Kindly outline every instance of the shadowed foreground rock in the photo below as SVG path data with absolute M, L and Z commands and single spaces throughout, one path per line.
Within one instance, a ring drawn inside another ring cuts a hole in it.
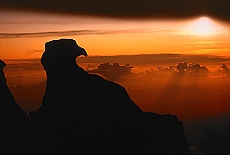
M 124 87 L 110 81 L 104 79 L 97 75 L 89 74 L 76 64 L 76 58 L 81 55 L 87 56 L 86 51 L 77 45 L 75 41 L 71 39 L 63 39 L 47 42 L 45 45 L 45 51 L 42 56 L 41 61 L 47 75 L 47 84 L 45 93 L 42 102 L 42 106 L 36 111 L 30 113 L 33 133 L 33 138 L 32 143 L 34 144 L 31 150 L 36 154 L 48 154 L 107 153 L 140 153 L 138 154 L 149 153 L 159 155 L 188 155 L 190 154 L 183 128 L 183 124 L 177 120 L 177 116 L 165 115 L 164 116 L 149 112 L 144 112 L 131 100 Z M 21 118 L 21 121 L 25 121 L 27 118 Z
M 6 80 L 4 74 L 3 69 L 6 65 L 1 59 L 0 61 L 0 153 L 1 155 L 8 154 L 24 154 L 30 146 L 29 145 L 28 140 L 30 128 L 30 120 L 26 113 L 20 108 L 14 99 L 7 85 L 6 84 Z

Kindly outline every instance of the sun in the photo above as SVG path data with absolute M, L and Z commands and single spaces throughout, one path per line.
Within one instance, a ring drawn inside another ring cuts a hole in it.
M 207 17 L 201 17 L 192 22 L 189 29 L 189 33 L 193 35 L 210 35 L 214 34 L 218 32 L 218 27 L 217 25 L 214 21 Z

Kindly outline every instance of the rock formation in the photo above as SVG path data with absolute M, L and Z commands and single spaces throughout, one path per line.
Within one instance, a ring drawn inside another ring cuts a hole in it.
M 30 113 L 32 121 L 30 122 L 33 135 L 26 137 L 33 137 L 30 141 L 34 144 L 31 147 L 34 154 L 61 154 L 94 153 L 105 153 L 109 154 L 116 153 L 141 154 L 148 153 L 160 155 L 189 155 L 190 153 L 184 133 L 182 122 L 178 121 L 177 116 L 165 115 L 160 115 L 149 112 L 143 112 L 130 98 L 124 87 L 116 83 L 104 79 L 98 75 L 90 74 L 77 65 L 76 60 L 78 56 L 83 55 L 87 56 L 86 51 L 77 45 L 76 41 L 71 39 L 61 39 L 52 41 L 45 43 L 45 50 L 42 56 L 41 61 L 47 75 L 47 84 L 45 93 L 42 102 L 42 106 L 36 111 Z M 18 109 L 19 112 L 15 111 L 7 111 L 7 114 L 12 115 L 19 114 L 25 116 L 14 100 L 11 93 L 7 98 L 1 96 L 0 101 L 10 105 L 12 101 L 14 107 L 9 107 L 8 109 Z M 3 87 L 1 84 L 1 93 L 10 93 L 3 79 Z M 18 122 L 25 121 L 26 118 L 18 117 Z M 7 109 L 7 107 L 2 108 Z
M 20 154 L 28 152 L 28 148 L 30 147 L 28 141 L 28 137 L 30 129 L 29 123 L 30 121 L 28 116 L 18 105 L 14 99 L 7 85 L 6 84 L 6 79 L 4 75 L 3 69 L 6 65 L 1 59 L 0 61 L 0 125 L 1 123 L 0 130 L 0 154 Z

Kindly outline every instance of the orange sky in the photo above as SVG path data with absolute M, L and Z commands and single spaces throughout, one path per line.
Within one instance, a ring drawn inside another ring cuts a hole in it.
M 40 58 L 44 50 L 44 43 L 50 40 L 62 38 L 74 38 L 80 46 L 84 47 L 87 51 L 89 56 L 101 55 L 105 55 L 109 56 L 114 55 L 156 54 L 163 53 L 191 54 L 198 55 L 206 54 L 219 56 L 230 57 L 230 25 L 226 22 L 222 22 L 212 18 L 204 16 L 183 20 L 161 20 L 147 19 L 143 20 L 137 19 L 116 19 L 101 17 L 95 17 L 71 15 L 50 14 L 46 13 L 14 11 L 12 10 L 0 10 L 0 59 L 13 59 L 36 58 Z M 197 60 L 203 66 L 204 60 Z M 215 67 L 222 64 L 215 64 L 212 62 Z M 42 73 L 42 67 L 38 66 Z M 22 73 L 23 75 L 27 75 L 26 73 Z
M 190 54 L 211 54 L 225 56 L 230 56 L 230 28 L 229 23 L 225 23 L 206 17 L 200 17 L 184 20 L 135 20 L 115 19 L 94 17 L 52 14 L 31 12 L 25 12 L 1 10 L 0 13 L 0 59 L 21 58 L 39 58 L 44 50 L 44 43 L 49 40 L 63 38 L 73 38 L 77 41 L 79 45 L 85 48 L 90 56 L 95 55 L 115 55 L 138 54 L 173 53 Z
M 7 83 L 18 104 L 27 112 L 35 110 L 41 106 L 46 84 L 46 76 L 39 60 L 44 50 L 44 43 L 53 39 L 68 38 L 74 38 L 78 44 L 86 49 L 89 56 L 104 55 L 111 57 L 96 57 L 79 58 L 79 64 L 87 68 L 94 68 L 103 61 L 118 62 L 123 65 L 127 63 L 133 66 L 132 74 L 120 77 L 116 82 L 124 86 L 132 100 L 144 111 L 149 111 L 164 114 L 168 113 L 176 116 L 184 122 L 185 133 L 188 138 L 188 143 L 195 139 L 200 144 L 210 139 L 209 149 L 219 145 L 222 151 L 222 146 L 229 146 L 221 143 L 229 136 L 229 126 L 230 98 L 229 94 L 230 88 L 230 28 L 229 1 L 221 0 L 183 1 L 179 0 L 171 1 L 153 0 L 131 1 L 109 1 L 99 0 L 95 3 L 86 1 L 64 0 L 54 5 L 54 2 L 26 1 L 15 2 L 2 0 L 0 4 L 0 58 L 6 62 L 7 66 L 4 70 L 7 79 Z M 208 68 L 209 73 L 201 76 L 191 76 L 190 72 L 182 76 L 178 76 L 178 70 L 171 72 L 167 66 L 175 66 L 180 62 L 197 63 Z M 217 132 L 213 137 L 209 135 L 214 131 L 224 131 L 227 135 Z M 134 56 L 122 56 L 112 57 L 110 55 L 136 55 Z M 204 123 L 203 118 L 209 118 L 211 121 Z M 214 119 L 217 123 L 211 126 L 210 122 Z M 162 53 L 175 53 L 175 55 L 161 54 Z M 137 55 L 135 54 L 154 54 L 152 55 Z M 223 63 L 228 66 L 224 70 Z M 225 139 L 218 139 L 219 135 Z M 11 59 L 24 59 L 22 60 L 9 60 Z M 198 147 L 192 143 L 193 148 Z M 197 150 L 200 154 L 203 150 Z M 220 115 L 221 121 L 217 120 Z
M 132 71 L 131 69 L 132 74 L 126 74 L 112 80 L 124 86 L 132 100 L 144 111 L 149 111 L 161 114 L 169 113 L 175 115 L 177 115 L 180 120 L 192 120 L 216 115 L 229 114 L 230 110 L 230 98 L 229 94 L 230 88 L 230 77 L 229 58 L 227 59 L 219 57 L 200 56 L 178 55 L 154 54 L 156 55 L 149 55 L 133 56 L 98 57 L 90 57 L 89 59 L 81 58 L 78 59 L 78 64 L 86 70 L 89 69 L 95 69 L 103 60 L 103 59 L 109 62 L 119 62 L 120 65 L 129 64 L 133 66 Z M 23 59 L 21 60 L 6 60 L 7 67 L 4 70 L 7 79 L 7 83 L 15 98 L 18 104 L 27 112 L 35 110 L 41 106 L 46 84 L 46 75 L 40 63 L 40 59 Z M 183 74 L 179 74 L 175 67 L 171 69 L 169 66 L 176 66 L 180 60 L 191 62 L 188 65 L 195 61 L 200 62 L 200 67 L 191 69 L 187 71 Z M 224 69 L 219 66 L 228 61 L 228 69 L 222 70 Z M 201 69 L 203 66 L 207 67 L 209 71 L 208 73 Z M 211 68 L 209 67 L 215 63 L 215 68 Z M 117 70 L 111 69 L 111 72 L 116 72 Z M 150 63 L 149 59 L 152 60 Z

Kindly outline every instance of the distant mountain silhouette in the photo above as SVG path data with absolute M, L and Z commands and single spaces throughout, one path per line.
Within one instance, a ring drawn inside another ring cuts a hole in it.
M 149 112 L 143 112 L 130 98 L 124 87 L 116 83 L 107 80 L 95 74 L 90 74 L 76 64 L 76 60 L 78 56 L 83 55 L 87 56 L 86 51 L 77 45 L 76 41 L 72 39 L 61 39 L 52 41 L 45 43 L 45 51 L 42 56 L 41 61 L 47 75 L 47 84 L 45 93 L 42 102 L 42 106 L 36 111 L 30 113 L 32 130 L 33 131 L 32 140 L 33 146 L 31 146 L 35 154 L 61 154 L 94 153 L 105 153 L 110 154 L 127 153 L 132 154 L 137 153 L 141 154 L 146 153 L 161 155 L 189 155 L 190 153 L 184 132 L 182 122 L 178 121 L 177 116 L 165 115 L 160 115 Z M 11 93 L 7 99 L 1 99 L 8 104 L 13 100 L 14 105 L 13 109 L 18 106 L 14 100 Z M 4 86 L 1 86 L 1 91 L 5 92 L 9 92 L 3 78 L 3 82 Z M 13 114 L 18 112 L 8 112 L 8 114 Z M 24 116 L 22 110 L 19 113 Z M 20 120 L 28 120 L 21 117 Z M 3 72 L 0 76 L 4 77 Z

